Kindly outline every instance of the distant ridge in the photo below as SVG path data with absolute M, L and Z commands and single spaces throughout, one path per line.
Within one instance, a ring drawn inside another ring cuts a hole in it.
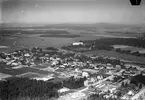
M 84 27 L 89 27 L 104 28 L 124 28 L 129 27 L 130 28 L 134 27 L 138 28 L 141 27 L 145 27 L 145 24 L 140 25 L 142 24 L 132 24 L 134 25 L 130 24 L 124 24 L 110 23 L 100 22 L 102 23 L 98 23 L 86 24 L 80 24 L 82 23 L 76 24 L 69 23 L 55 24 L 31 24 L 17 23 L 2 23 L 0 24 L 0 28 L 12 28 L 21 27 L 19 28 L 23 27 L 21 28 L 26 27 L 31 27 L 35 28 L 36 27 L 37 28 L 38 27 L 42 28 L 40 27 L 44 28 L 42 27 L 49 28 L 50 26 L 59 27 L 66 27 L 64 26 L 69 27 L 73 26 Z

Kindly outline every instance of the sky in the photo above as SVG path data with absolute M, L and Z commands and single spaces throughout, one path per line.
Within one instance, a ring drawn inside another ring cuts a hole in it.
M 2 5 L 1 7 L 2 3 L 2 0 L 0 0 L 0 24 L 2 20 L 1 18 L 2 16 L 1 11 Z
M 1 16 L 0 17 L 1 21 L 0 22 L 7 23 L 35 23 L 40 24 L 38 23 L 49 24 L 72 23 L 82 23 L 86 24 L 89 23 L 98 23 L 103 22 L 112 23 L 131 24 L 140 24 L 145 23 L 145 10 L 144 12 L 145 6 L 145 0 L 142 0 L 142 2 L 140 6 L 131 6 L 131 5 L 129 0 L 2 0 L 2 4 L 0 6 L 0 12 Z

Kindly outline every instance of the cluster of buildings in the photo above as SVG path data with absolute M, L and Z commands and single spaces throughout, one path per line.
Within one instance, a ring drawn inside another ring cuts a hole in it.
M 122 84 L 125 83 L 129 85 L 130 83 L 130 77 L 136 76 L 137 75 L 141 73 L 144 74 L 145 69 L 139 66 L 134 64 L 128 63 L 117 65 L 114 66 L 114 65 L 110 63 L 102 64 L 98 63 L 95 64 L 90 62 L 89 65 L 90 67 L 91 65 L 91 69 L 82 67 L 76 67 L 73 71 L 69 70 L 69 72 L 64 73 L 62 72 L 64 76 L 74 76 L 77 78 L 81 77 L 85 77 L 87 78 L 85 82 L 84 80 L 84 86 L 87 87 L 83 90 L 79 90 L 83 92 L 89 90 L 90 93 L 94 93 L 94 94 L 98 93 L 98 95 L 99 95 L 106 99 L 106 100 L 111 99 L 117 99 L 119 98 L 121 100 L 136 100 L 133 98 L 138 98 L 136 97 L 137 95 L 135 94 L 141 93 L 138 91 L 144 91 L 144 84 L 143 87 L 141 89 L 135 90 L 131 89 L 130 86 L 123 87 Z M 78 96 L 78 99 L 77 97 L 74 99 L 81 100 Z M 84 62 L 81 62 L 85 67 L 86 63 L 84 65 Z M 121 90 L 122 87 L 125 90 Z M 145 96 L 145 95 L 140 95 L 143 97 Z M 137 86 L 133 85 L 136 87 L 139 87 Z M 140 98 L 140 96 L 137 97 Z M 83 96 L 82 98 L 84 99 Z M 85 96 L 86 98 L 86 95 Z
M 130 85 L 130 77 L 132 77 L 142 73 L 144 76 L 145 70 L 145 68 L 139 66 L 134 64 L 120 61 L 118 63 L 118 59 L 109 57 L 104 57 L 100 59 L 98 56 L 85 56 L 80 54 L 74 53 L 67 51 L 62 51 L 60 50 L 56 52 L 45 50 L 41 48 L 36 48 L 20 50 L 17 50 L 11 53 L 1 53 L 0 56 L 0 62 L 5 64 L 9 66 L 14 69 L 20 68 L 23 67 L 33 67 L 37 65 L 49 64 L 48 65 L 48 66 L 42 69 L 44 70 L 48 70 L 48 69 L 54 72 L 55 73 L 57 73 L 59 78 L 65 78 L 69 77 L 74 76 L 74 78 L 79 78 L 86 77 L 86 79 L 84 82 L 84 88 L 80 90 L 77 90 L 77 92 L 75 92 L 80 94 L 75 94 L 73 98 L 77 98 L 76 96 L 78 95 L 79 98 L 85 96 L 89 94 L 95 94 L 100 95 L 104 98 L 108 99 L 113 98 L 120 98 L 120 100 L 135 100 L 137 99 L 133 99 L 137 96 L 138 93 L 145 97 L 145 95 L 143 95 L 144 92 L 139 93 L 141 92 L 139 91 L 145 91 L 144 88 L 144 84 L 142 88 L 137 90 L 132 90 L 127 84 L 126 88 L 121 85 L 129 83 Z M 34 78 L 37 80 L 42 80 L 46 81 L 55 77 L 50 76 L 43 78 Z M 58 91 L 60 92 L 67 92 L 71 90 L 65 87 L 61 90 Z M 81 43 L 76 43 L 72 45 L 81 45 Z M 87 94 L 86 93 L 85 95 L 86 91 L 88 91 Z M 103 60 L 102 64 L 100 61 L 102 61 Z

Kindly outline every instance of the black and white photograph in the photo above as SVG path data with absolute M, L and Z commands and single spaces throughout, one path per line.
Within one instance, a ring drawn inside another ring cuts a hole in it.
M 145 100 L 145 0 L 0 0 L 0 100 Z

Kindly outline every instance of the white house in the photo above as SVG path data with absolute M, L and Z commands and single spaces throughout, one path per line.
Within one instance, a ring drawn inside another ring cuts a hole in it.
M 23 55 L 26 57 L 29 57 L 30 55 L 31 54 L 27 53 Z
M 83 42 L 74 42 L 72 45 L 76 46 L 79 45 L 83 45 Z
M 82 75 L 84 77 L 89 77 L 89 74 L 87 72 L 83 72 Z
M 127 94 L 130 96 L 133 96 L 134 94 L 134 92 L 133 91 L 129 91 Z

